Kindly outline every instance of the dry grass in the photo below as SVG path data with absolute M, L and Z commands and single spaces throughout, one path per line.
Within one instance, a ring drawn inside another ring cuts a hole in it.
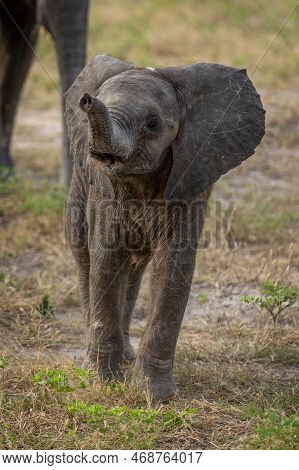
M 245 448 L 250 447 L 267 448 L 267 442 L 258 434 L 264 423 L 264 417 L 270 412 L 280 419 L 288 416 L 293 418 L 298 410 L 298 381 L 296 384 L 296 343 L 298 339 L 290 326 L 284 327 L 277 331 L 270 328 L 258 330 L 238 325 L 221 326 L 200 331 L 184 331 L 182 336 L 187 345 L 182 344 L 178 352 L 176 362 L 176 373 L 181 396 L 167 405 L 152 406 L 145 392 L 140 392 L 127 372 L 127 382 L 118 386 L 103 386 L 94 378 L 88 379 L 83 389 L 76 382 L 77 363 L 63 357 L 53 359 L 50 364 L 41 353 L 29 358 L 23 355 L 21 364 L 18 356 L 10 356 L 8 365 L 2 369 L 0 400 L 1 406 L 1 419 L 0 446 L 6 448 L 94 448 L 99 449 L 128 448 Z M 111 418 L 71 413 L 69 407 L 73 402 L 100 405 L 107 409 L 125 407 L 127 411 L 122 417 Z M 68 377 L 67 385 L 73 388 L 69 391 L 57 391 L 49 385 L 36 384 L 33 379 L 37 371 L 62 370 Z M 130 414 L 135 408 L 146 412 L 153 409 L 157 416 L 156 420 L 149 422 L 133 418 Z M 276 440 L 274 425 L 274 439 L 268 441 L 271 446 L 279 445 L 283 448 L 295 448 L 298 443 L 295 439 Z M 163 416 L 168 410 L 173 420 L 167 425 L 163 425 Z M 291 355 L 287 348 L 293 348 Z M 215 334 L 220 338 L 216 343 Z
M 163 406 L 150 404 L 148 395 L 137 390 L 127 370 L 127 383 L 116 387 L 104 386 L 93 376 L 82 389 L 76 385 L 76 368 L 82 366 L 85 337 L 80 309 L 75 265 L 63 236 L 63 220 L 65 192 L 57 183 L 60 143 L 59 94 L 39 64 L 35 62 L 25 89 L 14 146 L 18 177 L 1 187 L 0 211 L 1 229 L 0 252 L 0 447 L 12 449 L 23 448 L 298 448 L 298 314 L 295 308 L 281 319 L 277 328 L 235 297 L 233 307 L 222 302 L 235 289 L 250 293 L 268 278 L 296 286 L 299 280 L 298 213 L 299 194 L 298 173 L 298 69 L 297 12 L 269 51 L 254 75 L 255 82 L 260 87 L 267 112 L 267 134 L 255 157 L 228 174 L 215 186 L 201 243 L 194 278 L 198 292 L 209 291 L 209 298 L 193 306 L 193 321 L 185 324 L 181 332 L 175 366 L 180 395 L 175 401 Z M 125 0 L 113 1 L 106 5 L 93 1 L 91 6 L 89 55 L 103 51 L 138 64 L 174 65 L 199 60 L 218 61 L 252 70 L 295 2 L 277 0 L 270 5 L 262 0 L 253 4 L 242 0 L 209 2 L 160 0 L 156 2 Z M 47 385 L 35 384 L 33 374 L 50 369 L 63 370 L 76 390 L 59 392 Z M 105 406 L 106 412 L 93 422 L 86 415 L 70 413 L 69 406 L 74 401 Z M 135 339 L 141 338 L 145 305 L 149 297 L 148 280 L 146 276 L 132 330 Z M 49 36 L 43 35 L 39 44 L 39 53 L 51 74 L 57 79 L 53 48 Z M 151 424 L 133 416 L 135 408 L 154 411 L 158 415 Z M 41 315 L 38 307 L 46 294 L 55 310 L 54 316 Z M 114 418 L 110 413 L 113 407 L 126 407 L 123 416 Z M 219 313 L 211 301 L 221 292 Z M 163 420 L 166 410 L 174 419 L 166 425 Z M 190 407 L 196 408 L 194 414 L 185 412 Z

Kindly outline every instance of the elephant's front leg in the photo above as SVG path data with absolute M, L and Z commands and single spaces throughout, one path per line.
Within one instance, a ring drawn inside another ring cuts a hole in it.
M 61 86 L 63 93 L 69 88 L 83 68 L 85 64 L 87 28 L 87 23 L 89 0 L 44 0 L 44 8 L 42 18 L 42 22 L 53 38 L 55 45 L 57 55 Z M 66 125 L 64 120 L 63 144 L 64 148 L 63 153 L 63 169 L 62 180 L 65 184 L 69 185 L 72 173 L 73 161 L 69 146 L 69 142 L 66 130 Z M 62 104 L 64 113 L 65 110 L 65 101 L 63 100 Z
M 164 400 L 176 394 L 176 387 L 173 375 L 173 363 L 176 345 L 181 323 L 189 296 L 195 259 L 196 249 L 188 246 L 185 250 L 175 252 L 159 250 L 155 255 L 153 261 L 150 315 L 144 336 L 141 343 L 136 362 L 137 376 L 145 377 L 148 382 L 148 388 L 154 398 Z
M 13 166 L 13 162 L 10 154 L 10 145 L 15 117 L 18 103 L 23 85 L 33 59 L 33 52 L 37 41 L 38 33 L 38 29 L 36 22 L 35 2 L 0 1 L 0 6 L 0 113 L 0 166 L 9 168 Z M 9 170 L 4 172 L 2 176 L 11 174 Z
M 124 378 L 120 368 L 123 355 L 123 334 L 121 326 L 121 320 L 122 304 L 124 292 L 123 292 L 126 282 L 127 258 L 117 253 L 105 253 L 100 250 L 97 252 L 92 251 L 90 254 L 91 261 L 90 270 L 90 315 L 89 338 L 88 355 L 92 364 L 97 370 L 103 380 L 118 379 Z

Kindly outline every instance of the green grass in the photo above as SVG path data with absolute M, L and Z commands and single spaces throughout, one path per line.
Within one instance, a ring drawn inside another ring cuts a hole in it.
M 297 412 L 294 412 L 294 409 L 288 413 L 281 407 L 280 403 L 276 404 L 274 402 L 274 407 L 266 408 L 265 409 L 255 402 L 250 403 L 242 408 L 242 417 L 246 420 L 250 420 L 252 417 L 256 422 L 256 432 L 246 438 L 242 445 L 245 448 L 249 448 L 273 450 L 298 450 L 299 446 L 299 416 L 298 412 L 299 404 L 299 396 L 296 396 L 296 402 Z
M 158 410 L 151 407 L 143 407 L 133 408 L 126 406 L 115 406 L 108 408 L 102 405 L 96 404 L 89 404 L 75 400 L 70 403 L 68 409 L 70 414 L 76 423 L 80 420 L 91 427 L 95 427 L 104 434 L 108 432 L 120 433 L 124 441 L 123 446 L 130 445 L 130 440 L 140 434 L 145 434 L 146 438 L 143 443 L 139 443 L 139 448 L 150 448 L 148 443 L 152 443 L 151 437 L 163 432 L 172 430 L 180 427 L 185 423 L 192 423 L 191 416 L 199 412 L 195 408 L 189 407 L 182 412 L 171 408 L 170 409 Z M 128 431 L 123 433 L 124 427 Z
M 219 0 L 199 2 L 195 0 L 188 0 L 184 2 L 159 0 L 153 3 L 148 0 L 142 0 L 137 3 L 132 0 L 126 0 L 120 3 L 115 1 L 109 2 L 110 14 L 104 6 L 92 1 L 91 8 L 89 54 L 106 51 L 125 60 L 132 61 L 140 65 L 175 65 L 197 61 L 213 61 L 247 68 L 253 70 L 296 2 L 291 0 L 284 2 L 280 0 L 272 3 L 270 9 L 267 2 L 261 0 L 252 4 L 243 0 L 233 0 L 226 2 Z M 294 58 L 298 54 L 296 32 L 299 22 L 299 14 L 297 10 L 259 67 L 256 79 L 264 84 L 277 83 L 282 79 L 289 78 L 298 72 L 298 61 L 291 59 L 292 53 Z M 289 57 L 283 57 L 286 52 Z
M 254 354 L 255 359 L 260 359 L 267 360 L 270 362 L 280 363 L 280 364 L 296 366 L 298 364 L 299 350 L 295 340 L 294 342 L 289 344 L 283 345 L 279 344 L 275 344 L 275 340 L 269 345 L 265 345 Z
M 62 357 L 54 360 L 39 358 L 40 353 L 32 358 L 22 354 L 22 361 L 11 355 L 3 355 L 0 370 L 0 447 L 7 449 L 32 448 L 134 449 L 187 448 L 296 448 L 298 417 L 298 385 L 295 379 L 297 371 L 294 351 L 293 362 L 282 360 L 273 353 L 273 348 L 284 348 L 296 341 L 296 336 L 288 327 L 258 329 L 235 325 L 226 326 L 216 323 L 197 332 L 193 327 L 189 338 L 188 331 L 184 333 L 187 347 L 180 346 L 175 361 L 175 375 L 181 395 L 167 404 L 152 403 L 147 393 L 132 378 L 130 370 L 126 368 L 126 379 L 124 383 L 102 384 L 94 372 Z M 44 351 L 55 352 L 55 344 L 46 337 L 44 346 L 41 337 L 42 331 L 38 327 L 37 338 L 31 344 L 39 343 Z M 45 332 L 51 329 L 51 319 L 44 319 Z M 25 327 L 31 328 L 28 318 Z
M 203 231 L 200 241 L 200 246 L 205 247 L 210 247 L 214 245 L 220 248 L 234 248 L 235 245 L 244 246 L 256 246 L 260 244 L 267 243 L 273 247 L 277 244 L 281 245 L 293 242 L 299 227 L 299 217 L 297 209 L 298 203 L 296 195 L 292 198 L 290 193 L 283 197 L 279 198 L 274 195 L 266 195 L 262 193 L 261 189 L 250 184 L 245 190 L 242 196 L 237 200 L 231 195 L 226 195 L 219 198 L 212 194 L 208 204 L 208 208 Z
M 8 366 L 9 362 L 9 361 L 7 357 L 1 355 L 0 358 L 0 369 L 3 369 Z
M 50 217 L 53 215 L 62 215 L 67 193 L 66 189 L 62 186 L 50 184 L 45 180 L 38 184 L 26 179 L 21 178 L 17 176 L 14 176 L 1 184 L 0 191 L 0 212 L 3 217 L 14 214 L 16 215 L 25 214 L 29 215 L 34 218 L 45 215 Z
M 204 293 L 200 293 L 199 295 L 198 293 L 198 298 L 200 305 L 202 305 L 206 303 L 208 299 L 208 294 Z
M 232 228 L 235 238 L 239 241 L 254 243 L 262 243 L 267 242 L 272 243 L 275 241 L 286 241 L 291 242 L 293 239 L 294 231 L 298 229 L 299 217 L 296 208 L 297 202 L 294 200 L 279 199 L 274 196 L 270 197 L 261 195 L 259 190 L 255 193 L 253 189 L 248 191 L 247 195 L 242 203 L 237 205 L 233 215 Z
M 43 316 L 48 316 L 52 317 L 53 316 L 55 312 L 55 308 L 50 301 L 49 296 L 48 294 L 47 294 L 43 296 L 41 302 L 37 307 L 38 312 Z
M 51 388 L 57 392 L 68 392 L 76 390 L 76 388 L 86 388 L 88 384 L 88 380 L 94 376 L 93 372 L 91 370 L 79 368 L 75 368 L 72 372 L 71 379 L 66 371 L 57 369 L 51 370 L 52 369 L 37 372 L 33 375 L 32 379 L 35 384 L 42 386 L 46 386 Z M 70 380 L 72 380 L 72 385 L 69 384 Z
M 16 393 L 0 390 L 0 403 L 2 412 L 0 419 L 0 446 L 6 448 L 14 447 L 19 448 L 26 442 L 25 446 L 36 448 L 41 445 L 49 448 L 61 445 L 70 448 L 126 448 L 151 449 L 157 445 L 157 440 L 168 433 L 186 428 L 192 424 L 193 416 L 199 412 L 194 406 L 178 407 L 176 405 L 151 407 L 147 405 L 146 396 L 139 392 L 131 383 L 100 386 L 90 370 L 72 367 L 62 369 L 48 369 L 25 372 L 19 382 L 12 369 L 2 376 L 2 380 L 14 383 Z M 42 415 L 48 422 L 41 431 L 39 421 Z M 51 422 L 56 422 L 57 431 L 55 436 Z M 27 423 L 25 434 L 22 429 L 22 424 Z M 16 410 L 21 413 L 21 417 L 16 414 Z

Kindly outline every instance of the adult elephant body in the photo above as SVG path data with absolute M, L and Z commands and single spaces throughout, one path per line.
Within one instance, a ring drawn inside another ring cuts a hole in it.
M 12 167 L 13 163 L 10 153 L 10 145 L 16 111 L 22 87 L 32 61 L 37 40 L 39 27 L 43 25 L 51 35 L 55 44 L 58 61 L 62 93 L 67 90 L 84 66 L 85 62 L 88 7 L 88 0 L 4 0 L 0 6 L 0 104 L 1 108 L 0 119 L 0 166 Z M 72 171 L 72 158 L 69 148 L 66 132 L 64 132 L 63 165 L 63 182 L 69 183 Z

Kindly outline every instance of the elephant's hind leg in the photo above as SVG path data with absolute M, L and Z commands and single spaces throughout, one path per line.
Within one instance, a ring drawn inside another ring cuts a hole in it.
M 10 143 L 12 134 L 15 115 L 22 87 L 31 64 L 33 56 L 33 49 L 36 44 L 38 33 L 38 27 L 36 23 L 36 16 L 34 2 L 32 4 L 23 2 L 6 2 L 0 6 L 0 16 L 1 20 L 0 29 L 0 60 L 2 64 L 2 70 L 0 74 L 0 104 L 1 108 L 0 117 L 0 166 L 8 167 L 12 167 L 13 163 L 10 153 Z M 10 15 L 6 12 L 9 11 Z
M 123 355 L 126 361 L 133 362 L 135 358 L 135 354 L 130 341 L 129 331 L 132 317 L 134 309 L 138 295 L 143 274 L 147 264 L 147 260 L 137 265 L 132 267 L 128 276 L 127 287 L 124 296 L 125 296 L 123 309 L 122 316 L 122 324 L 124 339 Z

